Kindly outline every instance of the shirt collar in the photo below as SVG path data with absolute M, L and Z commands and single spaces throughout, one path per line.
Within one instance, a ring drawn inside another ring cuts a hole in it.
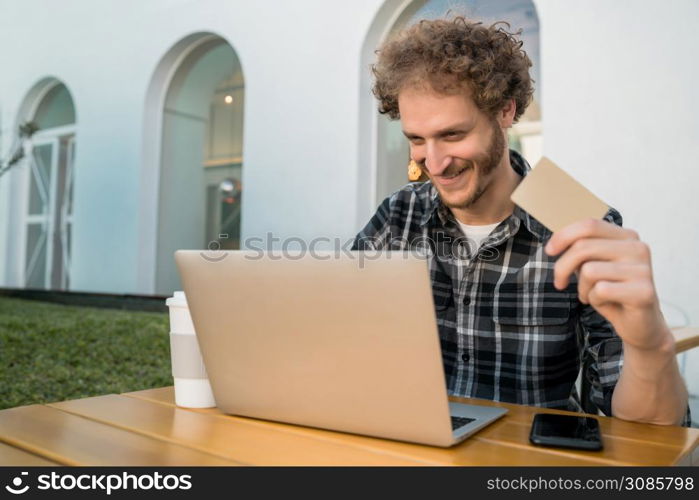
M 431 181 L 427 181 L 430 186 L 429 202 L 427 208 L 424 212 L 420 221 L 420 227 L 428 224 L 436 215 L 444 226 L 453 216 L 447 207 L 442 203 L 437 190 L 431 183 Z M 544 226 L 527 212 L 515 204 L 512 216 L 518 219 L 522 222 L 529 232 L 542 242 L 548 239 L 552 233 Z M 528 174 L 531 168 L 527 161 L 516 151 L 509 149 L 511 167 L 517 174 L 524 178 Z

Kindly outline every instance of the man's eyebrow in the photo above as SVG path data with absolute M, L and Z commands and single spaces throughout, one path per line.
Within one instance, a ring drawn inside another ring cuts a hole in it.
M 469 131 L 475 126 L 469 122 L 465 122 L 453 125 L 437 131 L 434 135 L 437 137 L 443 136 L 449 133 L 464 133 Z M 403 134 L 409 139 L 416 138 L 423 138 L 419 135 L 406 130 L 402 130 Z

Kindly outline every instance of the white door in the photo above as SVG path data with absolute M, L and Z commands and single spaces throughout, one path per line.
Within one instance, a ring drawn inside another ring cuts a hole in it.
M 29 161 L 29 186 L 28 207 L 26 217 L 26 234 L 24 258 L 24 280 L 26 288 L 55 289 L 68 289 L 70 280 L 70 252 L 71 244 L 74 141 L 74 132 L 64 129 L 61 133 L 43 134 L 35 138 Z

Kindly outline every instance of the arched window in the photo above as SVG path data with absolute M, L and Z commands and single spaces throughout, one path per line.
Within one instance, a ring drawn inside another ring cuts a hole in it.
M 162 144 L 159 186 L 155 292 L 168 293 L 181 288 L 172 253 L 179 249 L 239 248 L 242 192 L 244 80 L 241 66 L 235 51 L 225 40 L 212 34 L 199 39 L 188 48 L 176 68 L 167 88 L 162 109 Z
M 68 289 L 70 285 L 71 238 L 73 218 L 73 170 L 75 151 L 75 110 L 72 97 L 65 85 L 56 80 L 51 80 L 41 84 L 23 108 L 27 110 L 21 118 L 21 122 L 32 121 L 38 128 L 31 141 L 31 151 L 27 161 L 23 185 L 27 186 L 24 212 L 22 263 L 22 280 L 25 287 L 43 289 Z

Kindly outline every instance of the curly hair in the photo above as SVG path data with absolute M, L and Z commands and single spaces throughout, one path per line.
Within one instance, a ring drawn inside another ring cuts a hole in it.
M 514 99 L 516 104 L 515 122 L 519 119 L 531 101 L 533 93 L 533 81 L 528 72 L 533 63 L 522 48 L 523 42 L 517 39 L 522 31 L 511 33 L 509 24 L 501 21 L 486 27 L 480 22 L 471 22 L 461 15 L 452 19 L 424 20 L 390 37 L 377 52 L 378 57 L 376 62 L 371 68 L 375 78 L 373 93 L 379 101 L 379 113 L 388 114 L 391 119 L 399 119 L 398 93 L 407 87 L 428 88 L 445 95 L 452 95 L 468 91 L 478 108 L 490 116 L 501 110 L 510 99 Z M 507 29 L 497 25 L 506 24 Z

